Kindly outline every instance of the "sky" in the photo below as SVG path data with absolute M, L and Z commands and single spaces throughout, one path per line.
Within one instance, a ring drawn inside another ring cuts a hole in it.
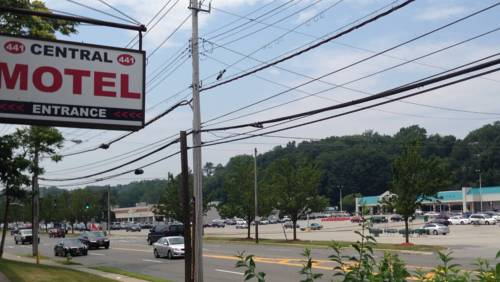
M 341 69 L 357 61 L 394 46 L 496 3 L 489 0 L 418 0 L 413 3 L 385 17 L 301 55 L 255 74 L 201 93 L 202 120 L 207 128 L 253 122 L 314 109 L 360 98 L 410 82 L 499 52 L 500 30 L 435 54 L 355 82 L 351 81 L 457 43 L 499 27 L 500 5 L 489 10 L 351 67 Z M 369 0 L 211 0 L 211 12 L 200 13 L 200 75 L 203 86 L 212 85 L 218 73 L 225 70 L 222 80 L 276 58 L 346 29 L 350 23 L 384 6 L 393 6 L 404 1 Z M 252 154 L 255 147 L 261 154 L 287 142 L 363 133 L 368 130 L 391 135 L 403 127 L 417 124 L 427 129 L 428 134 L 450 134 L 462 139 L 470 131 L 500 119 L 500 73 L 494 73 L 487 76 L 372 109 L 274 134 L 280 137 L 260 137 L 202 148 L 203 163 L 225 164 L 233 155 Z M 168 4 L 161 14 L 172 7 L 169 13 L 156 24 L 152 21 L 143 39 L 147 60 L 146 91 L 146 121 L 182 100 L 191 97 L 191 59 L 187 48 L 191 33 L 190 18 L 171 36 L 172 32 L 189 16 L 188 0 L 106 0 L 110 4 L 140 23 L 147 24 L 164 5 Z M 179 130 L 189 130 L 192 125 L 192 109 L 188 106 L 183 106 L 149 126 L 112 145 L 109 149 L 64 157 L 59 164 L 44 160 L 45 178 L 70 178 L 96 173 L 124 163 L 152 150 L 178 136 Z M 81 24 L 76 35 L 58 37 L 66 40 L 112 46 L 139 48 L 130 44 L 136 32 Z M 60 128 L 67 140 L 61 154 L 69 154 L 92 148 L 120 136 L 126 132 L 69 128 Z M 94 184 L 100 185 L 124 183 L 146 179 L 163 178 L 170 172 L 176 174 L 180 172 L 180 160 L 178 155 L 144 169 L 144 174 L 137 176 L 132 173 Z M 64 0 L 46 0 L 46 5 L 54 10 L 111 21 L 123 21 Z M 180 145 L 176 144 L 143 160 L 99 177 L 137 168 L 178 151 Z M 221 116 L 335 70 L 334 74 L 229 115 Z M 245 128 L 226 132 L 204 133 L 201 139 L 206 142 L 236 133 L 247 132 L 256 128 Z M 96 0 L 79 0 L 79 2 L 115 16 L 125 17 Z M 63 182 L 42 181 L 41 185 L 56 185 L 62 183 L 69 189 L 80 187 L 84 180 Z M 342 112 L 333 111 L 285 124 L 292 125 Z M 15 126 L 0 126 L 0 133 L 12 132 Z M 209 0 L 204 0 L 204 8 L 208 9 Z M 79 145 L 70 140 L 82 140 Z M 310 95 L 323 90 L 322 94 Z

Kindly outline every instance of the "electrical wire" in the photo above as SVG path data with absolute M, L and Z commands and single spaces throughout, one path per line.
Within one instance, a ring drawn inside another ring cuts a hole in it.
M 296 57 L 316 48 L 329 42 L 364 26 L 388 15 L 400 9 L 413 2 L 415 0 L 406 0 L 406 1 L 380 14 L 350 28 L 333 36 L 329 37 L 306 48 L 285 57 L 273 62 L 269 63 L 250 71 L 230 79 L 225 80 L 210 86 L 200 89 L 200 91 L 206 91 L 229 83 L 245 77 L 257 72 L 261 71 L 270 67 L 291 59 Z
M 106 1 L 102 0 L 97 0 L 100 2 L 110 8 L 117 12 L 123 16 L 124 16 L 133 22 L 134 22 L 139 25 L 141 25 L 141 23 L 133 18 L 127 14 L 121 11 L 115 7 L 107 3 Z
M 107 142 L 99 145 L 93 148 L 88 149 L 76 152 L 68 153 L 60 156 L 65 157 L 77 155 L 94 151 L 101 149 L 106 149 L 113 144 L 137 132 L 141 130 L 142 129 L 140 129 L 136 131 L 132 131 L 122 135 Z M 188 101 L 181 101 L 172 106 L 168 109 L 145 123 L 144 127 L 146 127 L 168 114 L 177 108 L 181 106 L 189 105 Z
M 135 25 L 138 22 L 131 21 L 125 18 L 120 17 L 107 12 L 101 10 L 85 4 L 78 2 L 74 0 L 66 0 L 66 1 L 91 10 L 97 12 L 111 17 L 116 19 L 130 23 Z
M 143 36 L 144 39 L 161 21 L 171 12 L 171 11 L 179 2 L 181 0 L 177 0 L 158 20 L 153 24 L 149 27 L 148 26 L 148 30 Z M 137 35 L 126 45 L 132 44 L 131 47 L 134 47 L 138 42 L 139 41 L 135 41 L 138 37 L 138 35 Z M 166 4 L 164 5 L 160 11 L 164 9 L 170 2 L 171 0 Z M 157 13 L 150 22 L 159 14 Z
M 260 113 L 273 109 L 308 98 L 312 96 L 321 97 L 316 95 L 338 88 L 340 88 L 366 95 L 372 95 L 372 93 L 345 86 L 357 82 L 402 66 L 453 48 L 469 42 L 491 34 L 500 30 L 500 27 L 493 29 L 474 36 L 461 41 L 444 47 L 425 54 L 402 62 L 372 73 L 360 77 L 340 84 L 335 84 L 322 80 L 317 80 L 332 87 L 313 93 L 309 93 L 305 96 L 301 97 L 275 105 L 256 111 L 221 121 L 206 125 L 206 127 L 239 119 Z M 500 114 L 496 113 L 480 112 L 456 109 L 444 107 L 433 107 L 435 106 L 403 101 L 400 102 L 431 108 L 445 109 L 452 111 L 491 115 L 500 115 Z M 278 69 L 302 76 L 313 80 L 314 78 L 279 66 Z M 207 123 L 226 115 L 222 115 L 217 118 L 210 119 L 203 123 Z M 262 61 L 255 59 L 257 61 L 262 62 Z M 291 90 L 298 90 L 295 88 Z
M 321 76 L 307 81 L 289 89 L 267 97 L 245 106 L 239 108 L 229 112 L 210 119 L 205 122 L 209 122 L 232 114 L 245 109 L 256 105 L 287 93 L 294 89 L 296 89 L 320 80 L 326 77 L 357 65 L 405 45 L 425 37 L 441 30 L 465 20 L 472 17 L 482 13 L 500 5 L 500 2 L 499 2 L 482 9 L 481 9 L 463 17 L 441 26 L 433 29 L 429 31 L 393 46 L 385 49 L 375 54 L 373 54 L 348 65 L 334 70 Z M 249 75 L 255 73 L 255 71 L 249 71 L 243 74 L 244 76 Z M 276 66 L 272 64 L 266 64 L 262 69 L 266 66 Z M 225 81 L 234 81 L 234 77 L 230 79 Z M 217 84 L 210 86 L 210 87 L 218 85 Z M 240 75 L 236 77 L 243 76 Z M 288 57 L 294 54 L 287 56 Z M 335 37 L 336 35 L 332 36 Z
M 131 164 L 141 160 L 159 152 L 179 142 L 179 139 L 176 139 L 172 141 L 148 153 L 134 159 L 123 164 L 118 165 L 112 168 L 104 170 L 99 172 L 78 177 L 62 178 L 44 178 L 40 177 L 40 180 L 51 181 L 56 182 L 71 181 L 89 178 L 110 172 Z
M 367 106 L 342 113 L 322 118 L 307 122 L 270 131 L 263 133 L 258 134 L 254 134 L 250 136 L 241 137 L 229 140 L 223 140 L 209 143 L 207 142 L 202 145 L 202 147 L 218 145 L 247 139 L 262 136 L 268 134 L 279 132 L 296 128 L 331 119 L 350 114 L 371 108 L 390 103 L 418 95 L 445 87 L 472 79 L 478 77 L 499 71 L 500 71 L 500 67 L 492 70 L 487 71 L 474 75 L 469 76 L 465 78 L 460 79 L 441 85 L 428 89 L 420 91 L 389 100 L 384 101 L 379 103 Z M 497 59 L 497 64 L 500 63 Z
M 187 22 L 187 20 L 191 18 L 191 14 L 189 14 L 166 38 L 154 49 L 149 54 L 147 57 L 147 60 L 157 52 L 172 36 Z
M 258 7 L 258 8 L 244 15 L 244 17 L 247 17 L 259 11 L 264 9 L 273 4 L 281 0 L 272 0 L 266 4 Z M 214 29 L 214 30 L 209 31 L 204 35 L 206 36 L 214 33 L 232 25 L 237 22 L 241 20 L 239 19 L 235 19 L 235 20 Z M 214 9 L 214 7 L 212 4 L 212 9 Z
M 289 120 L 306 116 L 315 115 L 324 112 L 343 108 L 378 99 L 391 96 L 418 88 L 423 87 L 452 78 L 472 72 L 480 70 L 500 64 L 500 59 L 496 59 L 491 61 L 478 65 L 455 71 L 442 75 L 435 75 L 406 84 L 402 86 L 390 89 L 371 96 L 357 99 L 351 101 L 338 104 L 309 111 L 261 121 L 225 127 L 202 129 L 201 132 L 216 131 L 241 128 L 246 127 L 252 127 L 261 128 L 268 123 L 274 123 L 286 120 Z M 499 53 L 498 53 L 487 57 L 497 56 Z

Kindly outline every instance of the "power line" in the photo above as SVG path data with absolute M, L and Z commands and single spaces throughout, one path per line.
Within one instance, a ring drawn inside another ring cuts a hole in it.
M 152 51 L 151 51 L 147 57 L 147 59 L 148 59 L 156 53 L 171 37 L 182 27 L 191 16 L 191 14 L 189 14 L 166 38 Z
M 131 164 L 141 160 L 152 155 L 161 151 L 169 147 L 174 144 L 178 143 L 179 141 L 180 140 L 176 139 L 172 141 L 148 153 L 134 159 L 125 163 L 103 171 L 83 176 L 78 177 L 66 178 L 40 178 L 41 180 L 50 181 L 71 181 L 89 178 L 110 172 Z
M 307 125 L 331 119 L 350 114 L 371 108 L 390 103 L 403 99 L 418 95 L 441 88 L 448 86 L 466 81 L 471 79 L 485 75 L 495 72 L 500 71 L 500 67 L 492 70 L 487 71 L 474 75 L 469 76 L 465 78 L 460 79 L 441 85 L 425 90 L 420 91 L 389 100 L 384 101 L 379 103 L 367 106 L 342 113 L 311 121 L 270 131 L 263 133 L 258 134 L 254 134 L 250 136 L 240 137 L 235 139 L 227 140 L 223 140 L 209 143 L 205 143 L 201 146 L 210 146 L 224 144 L 265 135 L 292 129 Z M 496 60 L 498 65 L 500 61 Z M 282 123 L 290 122 L 286 121 Z
M 372 95 L 372 93 L 345 86 L 365 79 L 388 71 L 416 61 L 436 54 L 455 47 L 477 39 L 487 35 L 491 34 L 500 30 L 500 27 L 474 36 L 453 44 L 444 47 L 425 54 L 405 61 L 378 71 L 360 77 L 340 84 L 335 84 L 322 80 L 316 80 L 331 86 L 333 86 L 313 93 L 306 93 L 306 96 L 301 97 L 256 111 L 214 123 L 209 124 L 209 126 L 235 120 L 273 109 L 295 102 L 308 98 L 312 96 L 323 98 L 323 96 L 318 96 L 318 94 L 327 92 L 337 88 L 341 88 L 366 95 Z M 441 107 L 405 101 L 399 101 L 401 102 L 430 108 L 434 108 L 460 112 L 475 113 L 473 114 L 500 115 L 496 113 L 492 113 L 472 111 Z M 291 71 L 285 68 L 274 66 L 281 70 L 312 79 L 315 78 L 293 71 Z M 210 119 L 204 123 L 206 123 L 228 115 L 226 113 L 215 118 Z M 243 107 L 237 110 L 237 111 L 248 108 L 247 107 Z M 245 55 L 239 52 L 230 50 L 241 55 Z M 294 87 L 289 90 L 295 90 L 299 89 Z M 259 62 L 263 61 L 250 57 Z M 279 95 L 286 94 L 280 91 Z M 261 103 L 259 101 L 252 104 Z M 274 94 L 272 97 L 276 97 Z M 235 111 L 230 112 L 234 113 Z
M 138 130 L 129 132 L 109 141 L 106 143 L 101 144 L 93 148 L 88 149 L 76 152 L 64 154 L 62 157 L 66 157 L 81 154 L 90 152 L 95 151 L 101 149 L 107 149 L 113 144 L 139 131 L 140 129 Z M 183 100 L 179 102 L 172 106 L 168 109 L 145 123 L 144 127 L 146 127 L 155 122 L 164 116 L 168 114 L 177 108 L 181 106 L 188 105 L 188 101 Z
M 206 129 L 202 129 L 201 132 L 217 131 L 247 127 L 263 128 L 264 124 L 280 122 L 280 121 L 289 120 L 302 117 L 314 115 L 324 112 L 343 108 L 359 104 L 386 97 L 389 97 L 404 92 L 429 85 L 472 72 L 480 70 L 500 64 L 500 59 L 496 59 L 491 61 L 446 74 L 442 75 L 435 75 L 406 84 L 402 86 L 390 89 L 371 96 L 353 100 L 351 101 L 300 113 L 261 121 L 231 126 Z M 488 57 L 496 56 L 500 53 L 498 53 Z M 480 61 L 485 59 L 483 57 Z
M 415 0 L 407 0 L 401 4 L 394 7 L 385 12 L 382 13 L 350 28 L 333 36 L 327 38 L 306 48 L 285 57 L 273 62 L 269 63 L 243 74 L 237 76 L 233 78 L 225 80 L 208 87 L 203 88 L 199 91 L 204 91 L 212 89 L 231 82 L 240 79 L 278 64 L 296 57 L 316 48 L 329 42 L 330 41 L 340 37 L 366 25 L 390 14 L 393 12 L 398 10 L 413 2 Z
M 134 169 L 128 170 L 123 172 L 108 176 L 95 179 L 84 182 L 79 183 L 65 184 L 59 185 L 61 184 L 56 185 L 59 187 L 68 187 L 86 185 L 94 183 L 100 182 L 114 178 L 136 171 L 139 168 L 143 169 L 144 168 L 151 166 L 158 163 L 175 156 L 176 155 L 180 153 L 180 151 L 171 154 L 154 161 L 146 164 Z M 43 179 L 48 181 L 52 181 L 53 180 Z M 47 185 L 50 186 L 50 184 Z
M 110 8 L 129 19 L 133 22 L 134 22 L 139 25 L 141 25 L 141 23 L 133 18 L 127 14 L 121 11 L 115 7 L 107 3 L 106 1 L 102 0 L 97 0 L 100 2 Z
M 255 20 L 262 18 L 276 11 L 278 11 L 279 12 L 273 14 L 266 18 L 268 18 L 273 17 L 287 9 L 296 5 L 303 0 L 296 1 L 296 3 L 282 10 L 281 9 L 291 3 L 295 1 L 293 0 L 289 0 L 272 9 L 256 17 Z M 219 37 L 229 33 L 233 31 L 235 31 L 248 24 L 248 21 L 247 23 L 243 23 L 226 31 L 220 33 L 210 37 L 209 39 L 212 40 Z
M 169 0 L 153 17 L 148 23 L 148 30 L 143 36 L 143 38 L 147 36 L 152 30 L 153 29 L 162 21 L 179 2 L 181 0 L 178 0 L 161 16 L 155 23 L 150 26 L 149 25 L 158 15 L 162 10 L 166 8 L 171 1 L 172 0 Z M 139 42 L 135 40 L 139 39 L 137 34 L 134 38 L 127 43 L 127 46 L 131 44 L 133 45 L 130 47 L 133 47 Z
M 240 21 L 240 19 L 236 19 L 215 29 L 206 33 L 205 35 L 208 35 L 216 32 L 230 26 L 239 21 Z M 244 15 L 247 17 L 263 9 L 264 9 L 273 4 L 276 2 L 281 1 L 279 0 L 273 0 L 268 3 L 264 5 L 263 5 L 256 9 Z M 212 9 L 214 9 L 214 6 L 212 6 Z
M 405 45 L 425 37 L 429 35 L 453 25 L 500 5 L 500 2 L 479 10 L 461 18 L 441 26 L 433 29 L 420 35 L 383 50 L 377 53 L 364 58 L 357 61 L 348 65 L 337 69 L 321 76 L 312 79 L 287 90 L 278 93 L 257 101 L 248 105 L 239 108 L 225 114 L 220 115 L 205 122 L 209 122 L 221 118 L 250 107 L 254 106 L 263 102 L 282 95 L 289 92 L 294 89 L 301 87 L 322 79 L 326 77 L 357 65 L 364 62 L 388 52 Z M 225 80 L 228 82 L 233 81 L 239 77 L 246 76 L 254 73 L 257 71 L 249 71 L 244 74 L 228 80 Z M 272 63 L 268 64 L 258 69 L 263 69 L 267 66 L 276 66 Z M 208 88 L 215 87 L 221 84 L 214 84 Z M 280 69 L 287 70 L 282 68 Z M 335 37 L 336 35 L 332 36 Z
M 154 142 L 140 147 L 130 151 L 107 158 L 77 166 L 56 170 L 47 171 L 48 174 L 60 174 L 64 173 L 65 174 L 71 171 L 78 170 L 81 174 L 82 168 L 86 168 L 85 171 L 88 171 L 89 169 L 93 169 L 104 166 L 110 163 L 121 161 L 133 156 L 141 154 L 149 150 L 164 145 L 161 143 L 168 143 L 179 134 L 175 134 L 166 138 L 162 138 Z
M 91 10 L 108 16 L 112 17 L 116 19 L 134 24 L 137 24 L 137 22 L 131 21 L 125 18 L 120 17 L 107 12 L 101 10 L 85 4 L 78 2 L 74 0 L 66 0 L 66 1 Z

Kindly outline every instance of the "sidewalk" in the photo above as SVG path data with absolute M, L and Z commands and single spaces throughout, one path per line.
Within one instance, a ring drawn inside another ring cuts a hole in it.
M 127 282 L 147 282 L 147 281 L 134 278 L 118 274 L 104 272 L 88 268 L 84 266 L 78 265 L 63 265 L 56 262 L 50 259 L 44 259 L 40 260 L 40 264 L 44 265 L 61 267 L 75 270 L 92 274 L 118 281 Z M 22 262 L 31 263 L 35 263 L 35 260 L 31 258 L 23 257 L 11 254 L 4 253 L 4 258 L 8 260 L 18 261 Z M 9 281 L 0 271 L 0 282 L 9 282 Z

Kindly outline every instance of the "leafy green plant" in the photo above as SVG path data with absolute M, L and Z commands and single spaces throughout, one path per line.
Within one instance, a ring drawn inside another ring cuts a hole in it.
M 256 279 L 257 277 L 258 282 L 265 282 L 265 275 L 267 275 L 263 272 L 260 272 L 256 273 L 256 266 L 253 257 L 255 256 L 253 255 L 249 255 L 245 256 L 245 252 L 244 251 L 242 252 L 238 252 L 237 256 L 235 256 L 239 259 L 236 263 L 235 267 L 238 268 L 244 268 L 246 269 L 244 273 L 244 281 L 246 281 L 250 280 L 255 277 Z
M 475 264 L 478 268 L 476 269 L 477 275 L 476 275 L 479 281 L 482 282 L 496 282 L 500 281 L 500 262 L 497 262 L 494 268 L 490 266 L 490 264 L 488 260 L 482 259 L 477 259 L 477 261 Z M 500 257 L 500 251 L 498 251 L 495 257 L 497 261 Z
M 339 246 L 334 243 L 331 247 L 334 252 L 335 253 L 329 256 L 330 261 L 331 260 L 338 263 L 338 266 L 334 268 L 334 276 L 343 276 L 346 282 L 353 282 L 374 281 L 374 273 L 373 265 L 375 265 L 375 260 L 373 256 L 373 248 L 377 241 L 370 235 L 366 235 L 366 231 L 369 224 L 368 222 L 362 221 L 361 227 L 362 225 L 361 231 L 355 231 L 356 234 L 360 236 L 360 240 L 350 246 L 357 252 L 354 256 L 350 257 L 342 255 Z
M 411 274 L 407 271 L 405 263 L 400 259 L 398 255 L 389 253 L 390 252 L 385 252 L 382 260 L 378 264 L 378 272 L 375 276 L 375 281 L 386 282 L 401 282 L 405 281 Z
M 304 279 L 300 280 L 300 282 L 312 282 L 320 278 L 324 275 L 320 273 L 314 273 L 312 268 L 313 260 L 311 254 L 311 250 L 307 247 L 302 254 L 306 259 L 306 261 L 299 273 L 304 276 Z
M 451 252 L 447 253 L 446 254 L 438 251 L 438 256 L 442 264 L 436 267 L 432 273 L 434 277 L 432 279 L 433 282 L 465 282 L 470 281 L 470 273 L 465 271 L 461 271 L 459 264 L 452 264 L 453 258 L 451 256 Z

